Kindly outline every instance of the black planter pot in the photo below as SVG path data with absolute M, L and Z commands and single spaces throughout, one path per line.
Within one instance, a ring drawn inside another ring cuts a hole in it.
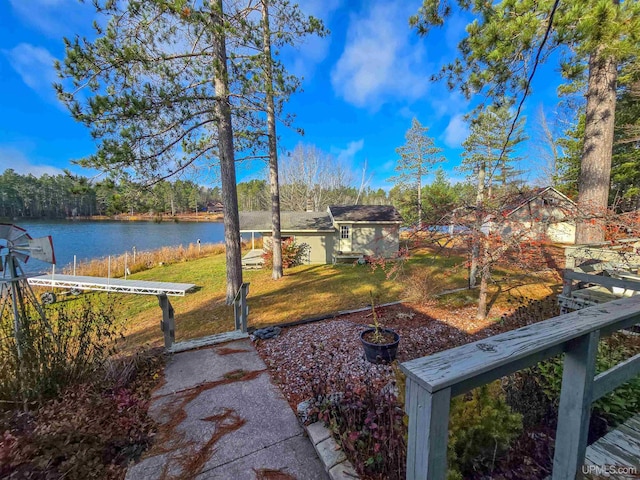
M 373 327 L 360 333 L 360 339 L 364 348 L 365 356 L 368 361 L 374 363 L 391 362 L 396 358 L 397 350 L 400 339 L 400 336 L 394 331 L 390 329 L 379 329 L 383 332 L 390 333 L 394 336 L 394 341 L 391 343 L 380 344 L 368 342 L 364 338 L 365 335 L 376 330 Z

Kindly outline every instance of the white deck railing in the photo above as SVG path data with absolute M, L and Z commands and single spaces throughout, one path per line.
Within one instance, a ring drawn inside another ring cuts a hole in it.
M 595 377 L 595 363 L 599 339 L 618 330 L 640 323 L 640 295 L 580 310 L 429 356 L 406 362 L 400 365 L 407 376 L 406 395 L 406 410 L 409 417 L 407 464 L 407 480 L 442 480 L 446 478 L 449 411 L 452 397 L 565 352 L 552 480 L 574 479 L 584 460 L 591 405 L 594 401 L 640 373 L 640 354 Z

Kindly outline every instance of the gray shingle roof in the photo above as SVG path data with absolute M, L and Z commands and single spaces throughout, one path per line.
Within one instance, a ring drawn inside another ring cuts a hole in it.
M 332 224 L 329 214 L 325 212 L 315 212 L 281 211 L 281 231 L 296 231 L 311 230 L 328 231 L 332 232 L 335 230 Z M 255 211 L 251 212 L 240 212 L 240 231 L 251 231 L 268 232 L 272 230 L 271 221 L 271 212 L 265 211 Z
M 329 208 L 335 221 L 344 222 L 352 221 L 353 222 L 402 222 L 403 220 L 398 211 L 393 206 L 385 205 L 351 205 L 347 206 L 330 206 Z

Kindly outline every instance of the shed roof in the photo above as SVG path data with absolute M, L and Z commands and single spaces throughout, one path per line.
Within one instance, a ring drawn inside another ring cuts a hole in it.
M 513 199 L 509 204 L 505 206 L 504 211 L 507 212 L 507 217 L 535 199 L 543 196 L 548 193 L 552 193 L 558 198 L 564 201 L 569 207 L 575 207 L 576 203 L 565 195 L 553 187 L 549 186 L 545 187 L 538 187 L 529 192 L 522 193 Z
M 329 210 L 334 220 L 338 222 L 381 222 L 398 223 L 403 221 L 403 220 L 396 208 L 389 205 L 349 205 L 347 206 L 330 206 Z
M 288 211 L 281 211 L 281 231 L 321 231 L 334 232 L 334 228 L 329 214 L 325 212 L 310 212 Z M 253 211 L 251 212 L 240 212 L 240 230 L 248 232 L 252 231 L 261 232 L 270 232 L 272 228 L 270 211 Z

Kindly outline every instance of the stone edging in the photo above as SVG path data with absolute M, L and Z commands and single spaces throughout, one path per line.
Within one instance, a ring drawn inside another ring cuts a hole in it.
M 311 441 L 331 480 L 351 480 L 360 478 L 350 461 L 347 460 L 343 451 L 333 438 L 329 429 L 324 426 L 323 422 L 316 422 L 304 427 Z

